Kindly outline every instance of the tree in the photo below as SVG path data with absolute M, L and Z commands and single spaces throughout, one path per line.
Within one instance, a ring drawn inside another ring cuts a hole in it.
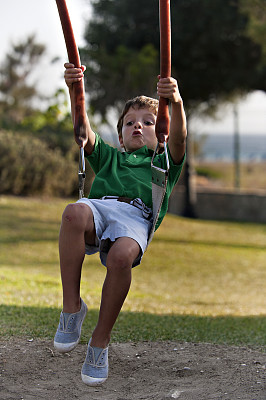
M 266 5 L 265 0 L 240 0 L 240 8 L 243 13 L 248 17 L 248 22 L 247 27 L 248 35 L 256 42 L 260 44 L 262 48 L 263 56 L 266 57 L 266 44 L 265 40 L 266 32 Z
M 176 0 L 171 3 L 172 29 L 172 75 L 178 78 L 188 118 L 200 109 L 201 113 L 213 113 L 220 103 L 258 88 L 265 88 L 265 70 L 266 60 L 263 61 L 261 44 L 248 33 L 249 14 L 240 7 L 240 0 Z M 88 67 L 86 87 L 90 103 L 104 118 L 110 106 L 119 107 L 121 101 L 140 93 L 154 96 L 156 78 L 159 71 L 159 43 L 158 8 L 153 0 L 114 0 L 92 0 L 93 16 L 88 25 L 85 36 L 88 45 L 82 50 L 82 59 Z M 191 189 L 192 146 L 190 133 L 188 134 L 187 161 L 185 170 L 187 193 L 185 215 L 195 216 L 194 206 L 195 198 Z M 146 54 L 146 65 L 151 68 L 143 68 Z M 131 71 L 140 71 L 136 75 Z M 150 53 L 145 53 L 148 48 Z
M 67 92 L 63 89 L 56 89 L 54 95 L 48 99 L 38 92 L 38 87 L 34 79 L 35 68 L 40 64 L 42 58 L 45 53 L 45 45 L 36 42 L 34 34 L 18 43 L 12 45 L 0 69 L 0 124 L 1 128 L 19 130 L 28 133 L 30 132 L 47 142 L 49 148 L 60 148 L 65 155 L 72 148 L 73 134 L 73 127 L 69 110 L 69 105 L 67 99 Z
M 248 36 L 261 46 L 262 55 L 261 58 L 261 62 L 258 68 L 257 74 L 258 78 L 257 80 L 258 84 L 254 89 L 262 90 L 266 91 L 266 43 L 265 39 L 266 35 L 266 4 L 265 0 L 240 0 L 240 8 L 243 13 L 248 17 L 248 23 L 246 29 Z
M 236 93 L 245 93 L 259 85 L 257 71 L 258 66 L 261 61 L 261 46 L 247 35 L 248 18 L 241 10 L 237 0 L 177 0 L 171 4 L 172 28 L 172 74 L 178 78 L 186 108 L 189 114 L 195 111 L 199 105 L 205 104 L 205 109 L 213 109 L 222 100 L 229 98 Z M 159 44 L 158 7 L 154 7 L 154 0 L 148 0 L 144 3 L 140 0 L 92 0 L 93 17 L 89 22 L 85 35 L 87 45 L 82 51 L 82 59 L 88 67 L 86 86 L 90 99 L 90 104 L 104 116 L 110 105 L 116 106 L 123 100 L 136 94 L 144 92 L 149 95 L 154 95 L 156 78 L 159 71 Z
M 5 60 L 2 64 L 0 70 L 0 94 L 1 92 L 0 102 L 1 125 L 5 128 L 11 128 L 11 127 L 21 123 L 24 117 L 30 115 L 33 109 L 33 100 L 37 98 L 38 95 L 35 82 L 30 82 L 30 79 L 35 66 L 38 64 L 45 51 L 45 46 L 41 44 L 36 43 L 34 35 L 31 35 L 26 40 L 13 45 L 7 55 Z

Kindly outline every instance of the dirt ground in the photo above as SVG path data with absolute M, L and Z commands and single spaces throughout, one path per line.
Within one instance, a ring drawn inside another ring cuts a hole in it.
M 69 400 L 76 399 L 83 400 L 87 399 L 94 400 L 164 400 L 169 399 L 192 400 L 210 400 L 214 399 L 229 400 L 266 400 L 266 354 L 260 351 L 243 348 L 209 344 L 201 344 L 170 342 L 154 342 L 115 344 L 110 345 L 109 357 L 110 369 L 109 377 L 105 384 L 100 387 L 92 388 L 82 383 L 80 376 L 80 370 L 86 354 L 86 345 L 80 345 L 72 352 L 68 354 L 60 354 L 53 350 L 52 342 L 40 340 L 11 339 L 0 341 L 0 399 L 11 400 Z

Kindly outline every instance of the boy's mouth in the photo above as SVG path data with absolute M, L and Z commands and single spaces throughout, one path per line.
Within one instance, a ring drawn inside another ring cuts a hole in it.
M 138 130 L 134 130 L 136 131 L 133 131 L 132 136 L 135 136 L 142 135 L 142 132 Z

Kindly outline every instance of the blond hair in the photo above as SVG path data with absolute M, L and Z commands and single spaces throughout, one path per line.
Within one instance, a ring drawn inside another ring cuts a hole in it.
M 148 108 L 153 114 L 157 116 L 158 110 L 159 101 L 156 99 L 148 97 L 141 95 L 143 96 L 138 96 L 134 98 L 129 100 L 126 102 L 124 107 L 118 120 L 117 127 L 118 134 L 121 138 L 122 134 L 123 120 L 128 111 L 131 107 L 138 109 L 144 108 Z

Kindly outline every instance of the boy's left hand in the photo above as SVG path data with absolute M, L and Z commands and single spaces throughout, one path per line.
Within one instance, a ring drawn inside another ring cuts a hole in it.
M 159 80 L 157 84 L 157 94 L 162 97 L 167 98 L 173 103 L 178 103 L 182 102 L 182 100 L 177 83 L 177 81 L 172 77 L 164 78 L 160 78 L 160 76 L 158 76 Z

